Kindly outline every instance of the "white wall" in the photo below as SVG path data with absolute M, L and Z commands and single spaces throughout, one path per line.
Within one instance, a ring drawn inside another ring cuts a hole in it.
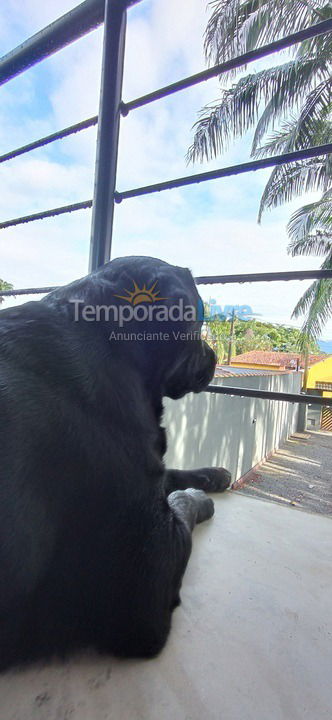
M 203 392 L 198 395 L 191 394 L 178 401 L 166 400 L 164 424 L 167 429 L 168 439 L 168 449 L 166 457 L 166 466 L 170 468 L 189 469 L 207 466 L 223 466 L 231 471 L 233 480 L 237 480 L 276 448 L 291 434 L 296 430 L 298 405 L 291 403 L 261 399 L 233 397 Z M 213 383 L 224 385 L 293 393 L 300 393 L 301 373 L 293 373 L 281 375 L 222 378 L 215 378 Z

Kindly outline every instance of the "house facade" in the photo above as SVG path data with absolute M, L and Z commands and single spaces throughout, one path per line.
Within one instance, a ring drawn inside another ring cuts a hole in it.
M 256 370 L 278 372 L 304 371 L 304 355 L 297 353 L 287 353 L 268 351 L 261 351 L 257 350 L 248 352 L 234 357 L 231 362 L 230 371 L 242 368 L 242 371 L 250 371 Z M 322 397 L 332 397 L 332 355 L 318 355 L 310 354 L 308 362 L 307 392 Z M 307 429 L 320 429 L 332 431 L 332 408 L 326 407 L 322 401 L 322 406 L 308 407 Z

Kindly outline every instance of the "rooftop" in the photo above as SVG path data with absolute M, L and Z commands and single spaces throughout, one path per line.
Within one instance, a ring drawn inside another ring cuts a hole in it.
M 226 365 L 217 365 L 215 372 L 215 377 L 228 377 L 259 376 L 263 376 L 276 375 L 281 373 L 279 372 L 285 372 L 283 369 L 279 371 L 272 368 L 270 369 L 251 368 L 241 367 L 237 367 Z
M 298 362 L 300 368 L 304 368 L 304 358 L 302 353 L 292 353 L 268 351 L 254 350 L 233 357 L 231 362 L 241 363 L 258 364 L 276 366 L 282 369 L 287 368 L 296 370 Z M 329 356 L 325 354 L 309 354 L 309 366 L 311 366 L 326 359 Z

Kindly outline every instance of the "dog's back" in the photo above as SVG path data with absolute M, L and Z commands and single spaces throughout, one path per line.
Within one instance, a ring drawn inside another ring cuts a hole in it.
M 147 404 L 140 378 L 133 368 L 117 367 L 118 359 L 105 354 L 104 341 L 87 326 L 69 323 L 61 312 L 38 301 L 0 312 L 0 396 L 2 420 L 0 434 L 0 634 L 4 663 L 16 646 L 14 661 L 31 655 L 32 646 L 37 656 L 48 651 L 94 642 L 94 613 L 100 613 L 111 584 L 113 604 L 108 609 L 106 639 L 111 632 L 115 598 L 121 597 L 120 606 L 125 614 L 127 573 L 133 577 L 138 558 L 129 570 L 130 548 L 143 550 L 150 524 L 153 532 L 153 495 L 158 495 L 163 469 L 158 452 L 154 453 L 153 445 L 158 443 L 158 428 L 153 414 Z

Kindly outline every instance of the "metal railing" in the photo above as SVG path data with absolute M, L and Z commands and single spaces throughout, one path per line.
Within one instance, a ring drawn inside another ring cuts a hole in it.
M 185 78 L 125 103 L 122 98 L 122 85 L 126 30 L 127 8 L 143 0 L 87 0 L 30 38 L 0 60 L 0 84 L 4 83 L 83 36 L 104 22 L 104 42 L 99 114 L 84 120 L 1 155 L 0 164 L 98 124 L 94 198 L 0 222 L 0 229 L 92 207 L 92 222 L 89 269 L 94 270 L 110 259 L 115 204 L 131 198 L 216 179 L 223 178 L 332 153 L 332 143 L 197 174 L 168 180 L 141 187 L 120 191 L 116 189 L 116 176 L 120 119 L 135 109 L 182 91 L 209 79 L 245 65 L 306 40 L 332 31 L 332 19 L 324 21 L 201 72 Z M 332 278 L 332 271 L 325 270 L 205 276 L 196 278 L 197 284 L 264 282 Z M 212 386 L 208 387 L 209 392 L 305 403 L 332 405 L 332 398 L 254 390 L 246 388 Z M 1 296 L 18 295 L 50 292 L 55 287 L 45 287 L 1 291 Z

